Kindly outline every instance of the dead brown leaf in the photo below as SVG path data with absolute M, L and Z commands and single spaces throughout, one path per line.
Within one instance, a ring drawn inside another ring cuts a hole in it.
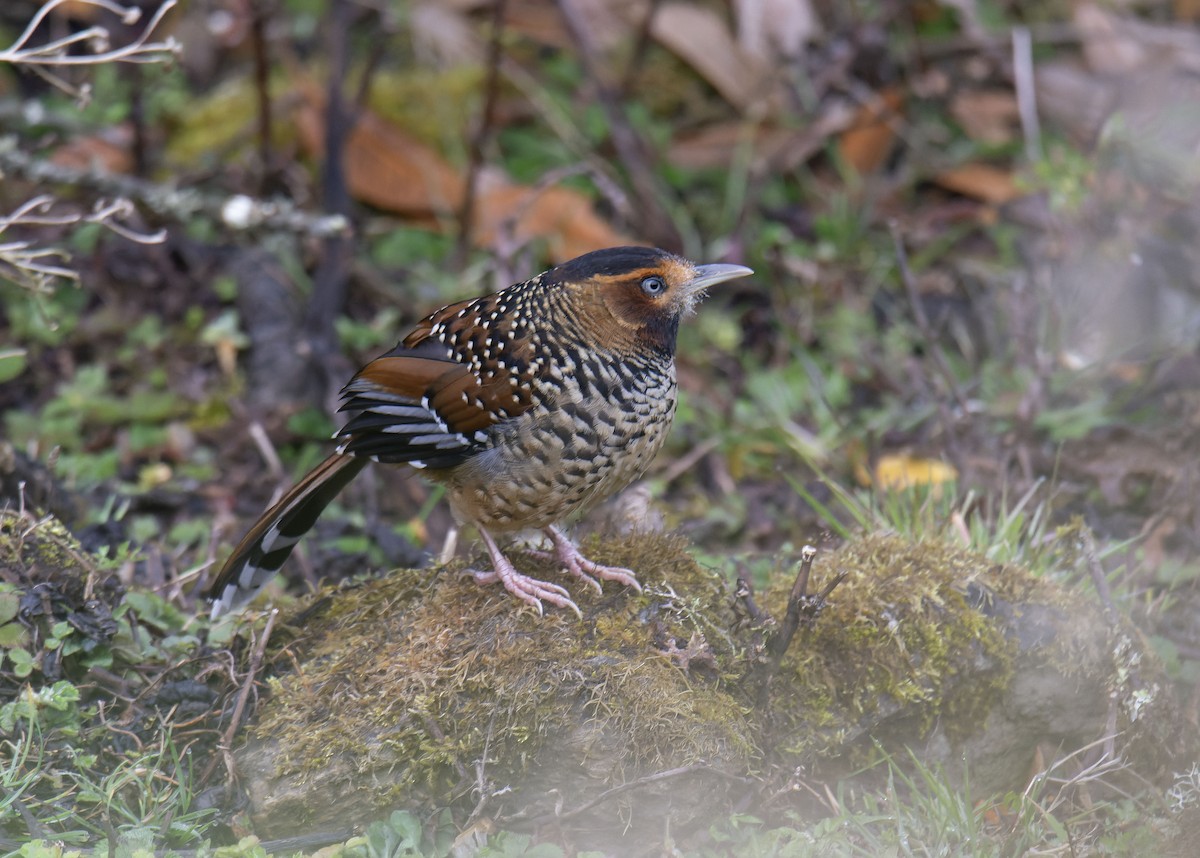
M 758 59 L 743 52 L 734 38 L 727 22 L 712 9 L 681 2 L 667 2 L 658 9 L 651 26 L 651 33 L 658 42 L 684 60 L 730 103 L 742 111 L 766 97 L 766 68 Z
M 890 87 L 880 92 L 877 98 L 859 108 L 851 125 L 839 138 L 838 147 L 842 161 L 862 175 L 873 172 L 881 166 L 890 153 L 895 140 L 895 125 L 905 103 L 904 92 L 898 87 Z
M 566 261 L 587 252 L 601 248 L 630 243 L 629 239 L 619 233 L 595 214 L 590 199 L 574 189 L 558 186 L 541 189 L 504 183 L 481 190 L 475 212 L 474 233 L 476 241 L 486 246 L 496 246 L 505 238 L 522 243 L 535 238 L 546 238 L 550 256 L 556 263 Z
M 608 51 L 623 41 L 628 41 L 640 26 L 650 5 L 644 0 L 569 0 L 574 14 L 580 18 L 586 28 L 590 40 L 600 51 Z M 573 49 L 575 45 L 560 12 L 550 0 L 508 0 L 505 10 L 505 27 L 517 32 L 537 42 L 565 49 Z
M 803 133 L 795 130 L 769 127 L 751 127 L 747 122 L 731 121 L 707 125 L 680 137 L 673 142 L 669 151 L 669 161 L 673 166 L 689 169 L 707 169 L 729 165 L 742 147 L 751 145 L 758 157 L 772 157 Z
M 353 197 L 385 210 L 412 215 L 448 214 L 455 211 L 465 192 L 465 180 L 435 150 L 368 110 L 363 110 L 346 142 L 345 167 L 347 184 Z M 320 157 L 324 150 L 324 99 L 314 86 L 303 86 L 294 116 L 302 148 L 310 157 Z
M 686 168 L 699 169 L 727 166 L 732 162 L 741 146 L 752 145 L 754 150 L 753 171 L 788 172 L 797 168 L 824 149 L 829 139 L 851 127 L 855 119 L 853 108 L 843 103 L 833 103 L 801 129 L 762 125 L 751 128 L 743 121 L 715 123 L 678 137 L 670 146 L 669 159 L 672 165 Z
M 1200 18 L 1200 0 L 1174 0 L 1173 4 L 1175 17 L 1181 20 L 1195 21 Z
M 942 171 L 932 178 L 934 183 L 948 190 L 994 205 L 1004 204 L 1023 194 L 1016 184 L 1012 171 L 980 163 L 972 162 Z
M 1019 121 L 1019 114 L 1015 94 L 1006 90 L 976 90 L 963 92 L 954 97 L 950 105 L 951 114 L 971 139 L 988 144 L 1003 144 L 1011 142 L 1016 137 Z
M 458 215 L 466 192 L 466 178 L 438 152 L 369 110 L 363 110 L 346 142 L 345 165 L 347 184 L 354 198 L 381 209 L 404 215 L 436 229 Z M 555 186 L 543 188 L 515 185 L 503 177 L 481 181 L 473 214 L 473 241 L 486 247 L 541 238 L 547 240 L 551 257 L 558 263 L 595 249 L 630 242 L 596 214 L 588 197 L 573 189 Z M 323 150 L 323 99 L 314 86 L 306 86 L 297 102 L 295 119 L 302 147 L 310 156 L 319 157 Z
M 50 159 L 56 165 L 89 172 L 120 174 L 130 174 L 134 168 L 131 146 L 132 142 L 132 130 L 126 123 L 95 135 L 74 137 L 55 150 Z

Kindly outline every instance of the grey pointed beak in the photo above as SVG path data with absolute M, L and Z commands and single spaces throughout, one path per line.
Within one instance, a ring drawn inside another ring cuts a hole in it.
M 689 292 L 696 294 L 713 285 L 729 280 L 749 276 L 755 272 L 744 266 L 729 264 L 707 264 L 695 266 L 696 274 L 689 284 Z

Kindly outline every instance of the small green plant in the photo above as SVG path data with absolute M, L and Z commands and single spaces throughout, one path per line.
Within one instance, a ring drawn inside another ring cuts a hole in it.
M 28 707 L 0 747 L 10 762 L 0 773 L 0 829 L 25 826 L 29 817 L 37 820 L 39 829 L 53 832 L 56 840 L 76 844 L 101 841 L 116 835 L 122 842 L 143 847 L 196 845 L 204 838 L 205 822 L 215 816 L 215 809 L 195 809 L 191 773 L 168 729 L 161 732 L 155 745 L 128 752 L 113 763 L 102 763 L 97 755 L 54 747 L 70 734 L 53 715 L 55 705 L 74 710 L 80 697 L 73 685 L 58 682 L 51 697 L 40 692 L 31 695 L 47 700 L 45 706 Z
M 102 559 L 87 554 L 57 520 L 0 509 L 0 548 L 7 573 L 18 583 L 0 583 L 0 833 L 36 836 L 43 831 L 59 842 L 79 844 L 115 839 L 132 849 L 198 844 L 214 811 L 195 809 L 189 749 L 197 746 L 194 708 L 188 714 L 193 723 L 187 739 L 176 741 L 172 711 L 186 709 L 189 693 L 204 706 L 216 696 L 182 669 L 200 670 L 196 619 L 154 592 L 136 591 L 123 597 L 116 571 L 135 559 L 127 546 Z
M 149 373 L 144 382 L 126 395 L 114 391 L 108 368 L 102 365 L 83 366 L 69 379 L 60 384 L 54 397 L 39 411 L 11 410 L 4 415 L 10 439 L 17 445 L 39 444 L 43 450 L 58 449 L 57 468 L 60 473 L 89 485 L 116 476 L 121 452 L 114 444 L 98 451 L 90 449 L 89 441 L 97 431 L 119 427 L 127 429 L 131 452 L 148 451 L 163 445 L 166 439 L 166 423 L 187 413 L 188 405 L 180 396 L 169 389 L 165 375 Z
M 427 827 L 410 811 L 396 810 L 385 820 L 380 820 L 370 824 L 364 832 L 343 844 L 335 854 L 340 858 L 443 858 L 451 853 L 456 833 L 452 819 L 447 811 L 435 816 Z
M 1096 165 L 1093 157 L 1060 139 L 1049 141 L 1043 157 L 1032 165 L 1032 176 L 1026 183 L 1029 189 L 1046 193 L 1052 211 L 1062 214 L 1071 214 L 1079 211 L 1091 190 L 1096 174 Z
M 81 698 L 80 693 L 74 685 L 64 679 L 51 685 L 35 689 L 29 687 L 24 693 L 0 707 L 0 731 L 14 736 L 18 731 L 37 734 L 51 729 L 69 737 L 77 736 L 81 728 L 80 710 L 78 704 Z
M 342 347 L 350 353 L 357 353 L 370 350 L 394 346 L 398 332 L 402 330 L 399 309 L 389 306 L 379 310 L 369 322 L 359 322 L 346 317 L 339 317 L 334 324 Z
M 88 299 L 88 293 L 72 284 L 56 285 L 52 283 L 37 289 L 28 288 L 0 277 L 0 299 L 5 309 L 12 342 L 28 345 L 58 345 L 76 329 Z
M 566 858 L 566 854 L 560 846 L 550 843 L 534 843 L 531 835 L 509 832 L 501 832 L 491 838 L 489 844 L 476 853 L 481 858 Z

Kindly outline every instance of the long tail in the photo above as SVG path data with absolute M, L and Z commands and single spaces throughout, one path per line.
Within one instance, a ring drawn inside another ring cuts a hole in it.
M 301 537 L 310 529 L 330 502 L 365 466 L 369 459 L 335 453 L 316 467 L 262 515 L 241 541 L 223 566 L 207 596 L 212 602 L 211 615 L 214 619 L 249 602 L 282 566 Z

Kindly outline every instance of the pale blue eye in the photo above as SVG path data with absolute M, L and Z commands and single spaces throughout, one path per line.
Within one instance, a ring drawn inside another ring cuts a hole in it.
M 662 278 L 655 276 L 645 278 L 641 282 L 641 287 L 646 294 L 652 296 L 657 296 L 663 293 L 666 289 L 666 285 Z

